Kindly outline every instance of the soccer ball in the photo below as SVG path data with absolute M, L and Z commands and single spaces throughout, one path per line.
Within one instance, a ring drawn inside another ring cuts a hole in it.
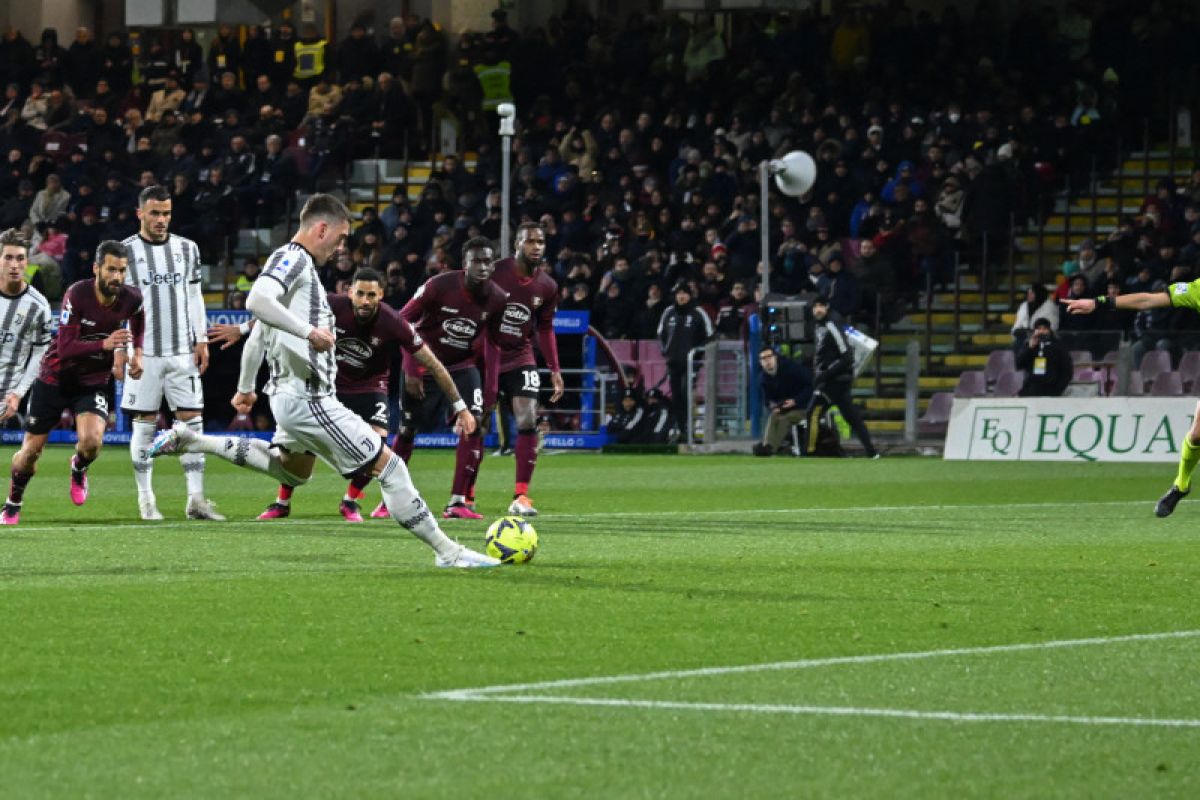
M 520 564 L 532 560 L 537 551 L 538 543 L 537 533 L 531 524 L 519 516 L 505 516 L 493 522 L 486 532 L 485 541 L 487 554 L 498 559 L 504 564 Z

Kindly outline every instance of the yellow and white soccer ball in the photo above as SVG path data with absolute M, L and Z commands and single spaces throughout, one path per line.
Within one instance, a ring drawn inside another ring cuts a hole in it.
M 538 549 L 538 536 L 532 525 L 520 516 L 505 516 L 490 524 L 485 536 L 486 553 L 506 564 L 520 564 L 532 560 Z

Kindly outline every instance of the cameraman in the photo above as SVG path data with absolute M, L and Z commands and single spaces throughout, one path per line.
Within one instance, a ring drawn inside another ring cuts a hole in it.
M 1049 320 L 1043 317 L 1036 320 L 1026 345 L 1016 357 L 1015 367 L 1026 372 L 1025 383 L 1018 394 L 1023 397 L 1054 397 L 1061 396 L 1072 379 L 1073 363 L 1070 354 L 1056 338 Z
M 792 427 L 803 420 L 812 395 L 812 379 L 810 370 L 803 365 L 777 354 L 773 346 L 764 345 L 759 352 L 759 361 L 762 368 L 761 380 L 762 394 L 770 410 L 763 441 L 755 445 L 753 453 L 758 456 L 771 456 L 776 452 Z

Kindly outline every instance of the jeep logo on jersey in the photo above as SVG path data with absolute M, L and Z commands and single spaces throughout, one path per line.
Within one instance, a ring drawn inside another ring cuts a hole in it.
M 477 329 L 476 323 L 472 320 L 467 318 L 458 317 L 446 320 L 443 324 L 443 329 L 448 333 L 453 336 L 470 339 L 475 336 Z
M 516 303 L 506 305 L 503 315 L 503 322 L 518 327 L 520 327 L 531 319 L 532 313 L 529 308 L 522 304 Z
M 361 340 L 353 338 L 339 339 L 336 343 L 338 355 L 349 364 L 356 366 L 362 366 L 374 353 L 373 349 Z
M 142 279 L 141 283 L 146 286 L 152 285 L 178 285 L 184 283 L 184 275 L 177 273 L 167 273 L 165 274 L 156 274 L 146 278 Z

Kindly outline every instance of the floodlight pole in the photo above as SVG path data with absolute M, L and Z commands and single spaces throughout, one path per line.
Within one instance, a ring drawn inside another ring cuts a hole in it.
M 500 258 L 507 258 L 510 254 L 510 188 L 511 178 L 510 171 L 511 139 L 515 132 L 514 127 L 515 109 L 501 109 L 499 130 L 502 145 L 501 204 L 500 243 Z
M 760 230 L 762 277 L 761 282 L 763 302 L 762 312 L 765 320 L 767 297 L 770 291 L 770 280 L 769 276 L 770 264 L 769 241 L 769 208 L 768 204 L 769 182 L 771 168 L 769 160 L 763 160 L 760 165 Z

